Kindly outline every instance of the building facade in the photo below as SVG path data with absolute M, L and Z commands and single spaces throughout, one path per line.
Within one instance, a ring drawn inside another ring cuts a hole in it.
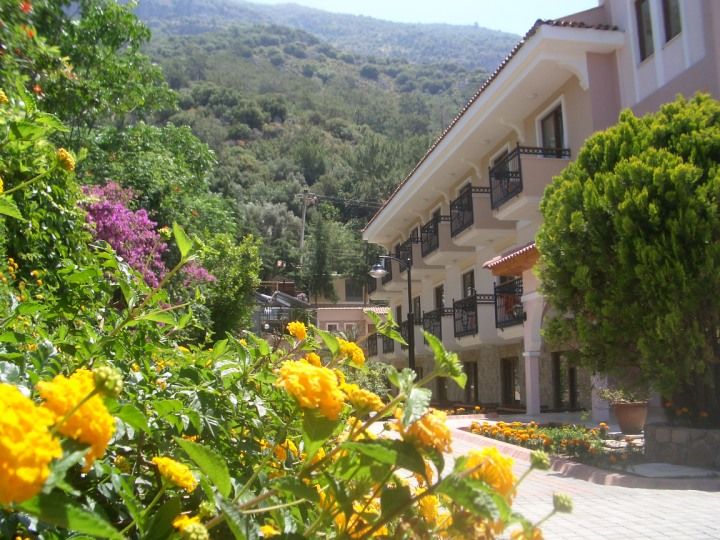
M 603 381 L 569 363 L 561 350 L 553 350 L 542 340 L 543 317 L 550 311 L 532 268 L 539 257 L 533 242 L 541 222 L 539 203 L 546 185 L 572 161 L 588 136 L 615 123 L 621 110 L 631 108 L 637 115 L 651 112 L 680 93 L 689 97 L 699 90 L 720 97 L 720 2 L 697 0 L 600 0 L 598 7 L 557 20 L 537 22 L 465 106 L 366 226 L 363 239 L 380 245 L 400 259 L 412 261 L 412 309 L 417 323 L 408 328 L 407 271 L 404 264 L 386 261 L 387 277 L 370 281 L 371 298 L 389 301 L 391 312 L 406 333 L 414 331 L 418 369 L 431 370 L 432 356 L 420 333 L 421 327 L 441 338 L 445 347 L 458 353 L 469 380 L 464 391 L 440 380 L 433 389 L 436 400 L 488 405 L 535 414 L 552 410 L 592 409 L 596 419 L 607 419 L 607 404 L 596 398 L 592 389 Z M 378 356 L 401 367 L 407 366 L 406 350 L 380 339 Z

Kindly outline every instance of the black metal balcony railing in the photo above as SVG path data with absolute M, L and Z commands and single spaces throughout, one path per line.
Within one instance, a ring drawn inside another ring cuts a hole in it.
M 478 333 L 478 320 L 476 295 L 474 293 L 472 296 L 453 302 L 454 320 L 454 333 L 455 337 L 461 337 L 470 335 L 474 335 Z
M 383 335 L 382 338 L 382 349 L 384 354 L 388 354 L 394 352 L 395 341 L 393 339 Z
M 439 221 L 437 218 L 433 218 L 421 228 L 421 255 L 424 257 L 438 249 L 439 245 Z
M 451 236 L 453 237 L 472 226 L 474 218 L 473 213 L 472 188 L 469 185 L 464 188 L 456 199 L 452 201 L 450 205 L 451 225 Z
M 400 259 L 399 266 L 400 272 L 405 272 L 407 269 L 407 265 L 404 261 L 410 260 L 410 264 L 412 267 L 412 248 L 413 238 L 408 238 L 404 243 L 400 245 L 396 252 L 395 256 Z
M 523 191 L 523 185 L 521 161 L 521 155 L 526 154 L 547 157 L 570 158 L 570 149 L 560 148 L 551 148 L 529 147 L 517 145 L 515 149 L 511 152 L 501 161 L 489 169 L 491 197 L 491 209 L 496 209 L 509 200 Z
M 523 283 L 521 277 L 520 278 L 495 286 L 495 316 L 497 328 L 503 328 L 523 323 L 525 316 L 521 299 L 523 292 Z
M 378 333 L 373 333 L 368 336 L 366 342 L 366 349 L 368 357 L 373 357 L 378 355 Z
M 377 290 L 377 279 L 375 278 L 370 277 L 368 280 L 367 289 L 369 295 Z
M 423 327 L 425 331 L 433 335 L 442 341 L 442 321 L 443 309 L 437 309 L 432 311 L 424 313 L 422 319 Z
M 387 272 L 387 274 L 381 278 L 381 282 L 383 285 L 387 283 L 393 279 L 392 268 L 392 260 L 390 259 L 383 259 L 383 261 L 384 267 Z

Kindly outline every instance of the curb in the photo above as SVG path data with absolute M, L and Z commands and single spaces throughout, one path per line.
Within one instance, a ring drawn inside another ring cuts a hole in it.
M 720 491 L 720 478 L 652 478 L 611 471 L 572 461 L 566 458 L 551 456 L 551 470 L 563 476 L 582 480 L 597 484 L 631 488 L 676 490 Z M 529 462 L 532 451 L 528 449 L 468 432 L 458 428 L 451 428 L 456 439 L 482 446 L 494 446 L 504 454 L 512 457 L 517 460 Z

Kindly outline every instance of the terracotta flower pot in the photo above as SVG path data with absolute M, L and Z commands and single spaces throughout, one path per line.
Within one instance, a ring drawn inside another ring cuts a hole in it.
M 647 402 L 618 402 L 612 404 L 613 411 L 621 430 L 625 434 L 639 434 L 643 431 L 647 415 L 648 407 Z

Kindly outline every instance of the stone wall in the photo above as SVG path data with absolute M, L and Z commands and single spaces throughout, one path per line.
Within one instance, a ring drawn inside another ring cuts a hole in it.
M 645 456 L 647 460 L 706 468 L 720 469 L 720 429 L 703 429 L 684 427 L 678 427 L 660 424 L 650 424 L 645 426 Z

